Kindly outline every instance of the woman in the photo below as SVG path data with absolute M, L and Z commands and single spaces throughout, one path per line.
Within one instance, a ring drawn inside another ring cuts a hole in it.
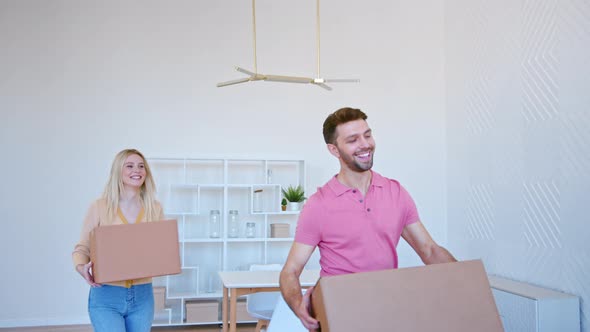
M 154 313 L 154 302 L 151 277 L 133 280 L 125 280 L 109 283 L 103 285 L 95 283 L 91 270 L 92 266 L 89 247 L 91 231 L 97 226 L 145 222 L 164 220 L 163 211 L 161 206 L 155 198 L 155 186 L 149 166 L 143 155 L 135 149 L 126 149 L 116 155 L 111 168 L 110 176 L 103 194 L 101 198 L 93 202 L 89 208 L 83 224 L 79 242 L 75 247 L 72 255 L 75 268 L 91 287 L 89 294 L 88 307 L 89 315 L 95 332 L 116 332 L 120 331 L 135 332 L 144 332 L 150 331 Z

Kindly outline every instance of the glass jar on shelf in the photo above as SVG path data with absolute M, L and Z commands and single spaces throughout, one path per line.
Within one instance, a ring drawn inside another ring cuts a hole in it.
M 209 237 L 212 238 L 220 238 L 221 228 L 220 211 L 218 210 L 212 210 L 210 211 L 209 220 Z
M 239 220 L 238 211 L 236 210 L 230 210 L 229 212 L 228 227 L 228 237 L 233 238 L 237 238 L 239 235 Z
M 258 213 L 263 211 L 262 203 L 262 199 L 263 189 L 255 189 L 253 193 L 253 212 Z
M 247 222 L 246 225 L 246 229 L 245 234 L 247 238 L 255 238 L 256 236 L 256 226 L 255 222 Z

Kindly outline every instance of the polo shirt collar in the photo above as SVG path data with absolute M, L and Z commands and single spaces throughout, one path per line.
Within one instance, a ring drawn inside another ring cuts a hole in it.
M 337 178 L 337 173 L 327 184 L 337 197 L 347 192 L 353 190 L 353 188 L 348 187 L 341 183 Z M 383 187 L 387 180 L 379 174 L 371 170 L 370 171 L 372 174 L 371 182 L 370 186 Z

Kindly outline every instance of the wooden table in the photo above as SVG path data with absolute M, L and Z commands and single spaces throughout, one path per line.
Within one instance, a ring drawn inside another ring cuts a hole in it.
M 244 295 L 260 292 L 279 291 L 279 279 L 280 271 L 220 271 L 219 275 L 222 281 L 223 285 L 222 320 L 223 332 L 228 332 L 228 299 L 229 301 L 229 310 L 230 314 L 229 321 L 229 332 L 236 332 L 236 320 L 237 298 Z M 307 287 L 314 286 L 319 278 L 319 270 L 304 270 L 300 277 L 300 282 L 302 287 Z

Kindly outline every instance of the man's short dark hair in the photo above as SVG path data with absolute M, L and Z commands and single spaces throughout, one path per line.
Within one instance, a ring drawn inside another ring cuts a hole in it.
M 326 144 L 335 144 L 336 138 L 336 127 L 341 124 L 361 119 L 366 121 L 367 115 L 359 109 L 347 107 L 338 110 L 328 116 L 324 122 L 323 127 L 323 134 Z

